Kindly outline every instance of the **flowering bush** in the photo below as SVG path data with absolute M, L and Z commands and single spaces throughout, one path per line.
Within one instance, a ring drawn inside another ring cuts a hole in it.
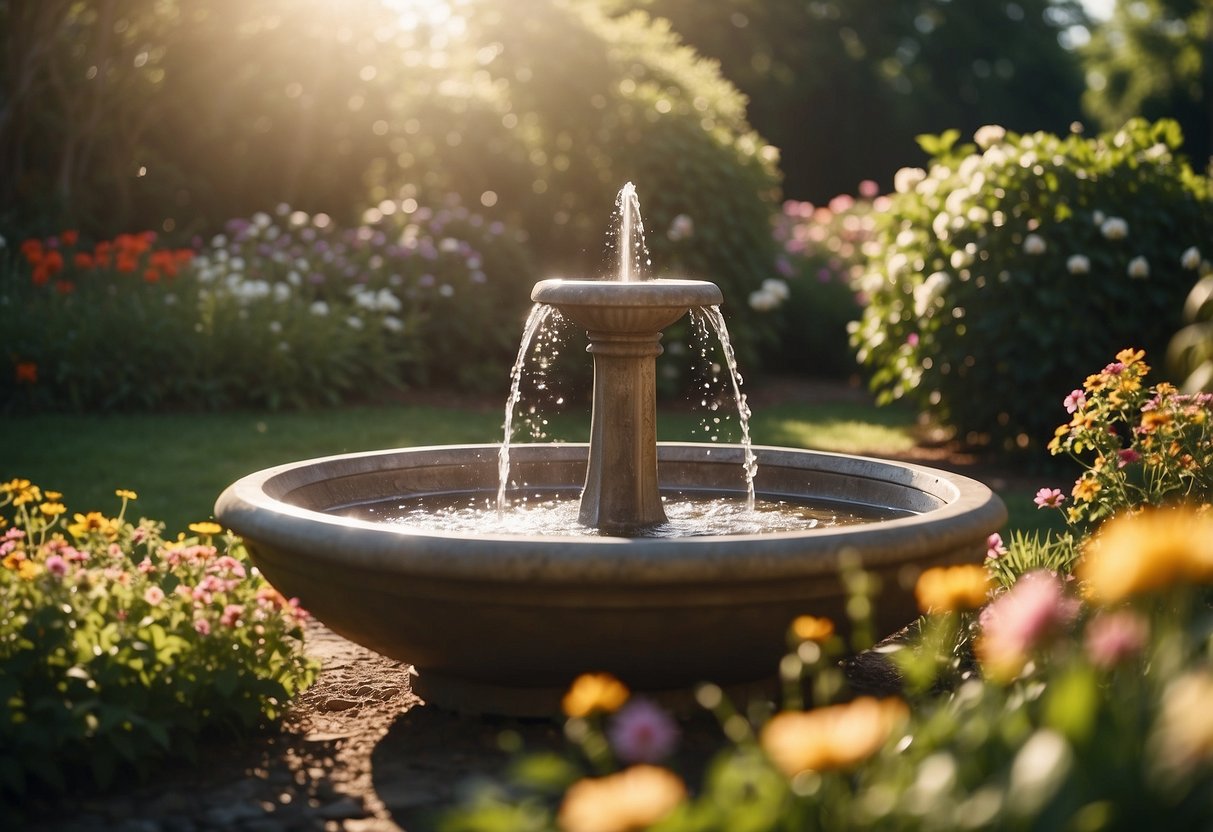
M 249 564 L 243 545 L 212 522 L 198 523 L 174 539 L 165 537 L 161 522 L 127 519 L 134 493 L 120 489 L 118 514 L 70 512 L 60 495 L 19 478 L 0 484 L 0 698 L 6 705 L 0 724 L 0 808 L 19 805 L 22 794 L 35 787 L 63 791 L 84 778 L 104 787 L 122 772 L 148 773 L 161 758 L 189 755 L 204 736 L 244 732 L 280 715 L 289 699 L 311 683 L 318 667 L 302 653 L 304 610 L 272 589 Z
M 763 369 L 814 376 L 843 377 L 855 371 L 854 357 L 847 341 L 847 325 L 861 313 L 851 283 L 861 275 L 863 250 L 874 230 L 876 212 L 886 209 L 887 197 L 877 196 L 875 183 L 868 181 L 860 184 L 859 199 L 841 194 L 820 207 L 807 202 L 787 201 L 775 220 L 774 235 L 781 250 L 775 264 L 779 276 L 768 280 L 748 297 L 750 306 L 769 317 L 778 332 L 778 349 L 763 357 Z
M 448 384 L 477 390 L 500 386 L 517 339 L 531 275 L 518 244 L 500 223 L 489 223 L 456 205 L 435 211 L 414 203 L 385 203 L 360 228 L 340 229 L 324 214 L 312 216 L 280 205 L 276 213 L 229 221 L 224 232 L 196 251 L 156 249 L 154 234 L 128 235 L 81 252 L 72 233 L 22 244 L 25 265 L 9 272 L 0 286 L 0 306 L 21 307 L 6 358 L 11 363 L 0 384 L 20 402 L 31 406 L 85 409 L 307 405 L 369 396 L 414 384 Z
M 1090 139 L 1078 135 L 1014 134 L 992 126 L 978 131 L 974 144 L 956 145 L 956 131 L 922 142 L 933 158 L 928 170 L 900 170 L 889 210 L 881 214 L 866 273 L 857 283 L 867 302 L 862 318 L 851 328 L 860 361 L 873 369 L 871 382 L 883 402 L 906 396 L 958 429 L 963 439 L 1021 448 L 1047 433 L 1047 405 L 1065 392 L 1067 372 L 1076 362 L 1092 364 L 1131 339 L 1152 351 L 1161 351 L 1178 326 L 1184 298 L 1197 278 L 1213 228 L 1213 207 L 1207 181 L 1193 172 L 1177 153 L 1180 141 L 1175 123 L 1135 121 L 1116 132 Z M 974 391 L 1003 391 L 1002 395 L 973 395 Z

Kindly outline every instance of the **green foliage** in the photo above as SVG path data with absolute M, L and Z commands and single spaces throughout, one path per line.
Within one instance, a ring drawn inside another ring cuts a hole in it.
M 249 731 L 281 715 L 288 700 L 312 682 L 318 667 L 301 652 L 305 612 L 272 589 L 252 568 L 242 544 L 212 523 L 193 524 L 189 537 L 165 538 L 162 524 L 145 518 L 136 524 L 125 518 L 135 494 L 120 490 L 121 508 L 113 518 L 98 511 L 70 514 L 58 495 L 19 478 L 0 485 L 5 532 L 0 543 L 0 696 L 6 705 L 0 724 L 0 810 L 19 808 L 23 795 L 34 789 L 65 791 L 83 781 L 104 787 L 131 773 L 147 776 L 161 760 L 192 755 L 199 741 Z
M 817 206 L 807 202 L 787 201 L 775 222 L 774 237 L 782 250 L 775 265 L 781 277 L 773 286 L 750 294 L 749 304 L 772 320 L 769 325 L 778 333 L 773 346 L 762 358 L 761 370 L 814 377 L 846 378 L 857 369 L 847 336 L 847 326 L 861 311 L 850 283 L 862 273 L 863 250 L 875 227 L 874 198 L 878 186 L 872 180 L 861 183 L 859 200 L 847 195 L 837 196 L 826 205 Z M 885 200 L 878 199 L 875 204 L 881 206 Z
M 819 0 L 809 3 L 756 0 L 611 0 L 607 7 L 622 10 L 640 8 L 665 19 L 699 52 L 720 62 L 721 70 L 749 99 L 748 117 L 755 128 L 780 150 L 786 195 L 819 201 L 845 191 L 866 176 L 890 183 L 893 172 L 912 158 L 907 151 L 914 136 L 952 124 L 968 132 L 995 120 L 1014 129 L 1062 129 L 1073 120 L 1083 88 L 1082 68 L 1076 54 L 1062 47 L 1058 36 L 1083 18 L 1077 3 L 1052 0 L 1026 0 L 1014 3 L 961 3 L 942 0 Z
M 117 243 L 80 247 L 73 233 L 22 245 L 24 260 L 0 273 L 0 306 L 22 312 L 12 316 L 0 386 L 10 406 L 91 411 L 168 408 L 293 407 L 380 398 L 387 392 L 421 384 L 470 390 L 496 389 L 510 362 L 532 277 L 521 247 L 501 223 L 489 223 L 457 206 L 433 210 L 411 204 L 410 214 L 376 212 L 374 224 L 341 229 L 327 215 L 310 215 L 281 205 L 274 216 L 259 212 L 249 220 L 234 220 L 199 251 L 167 252 L 153 248 L 154 235 L 122 235 Z M 169 271 L 156 266 L 167 254 Z
M 1183 301 L 1197 275 L 1187 251 L 1213 235 L 1213 209 L 1208 184 L 1175 155 L 1180 139 L 1175 123 L 1137 121 L 1114 133 L 1096 137 L 1010 134 L 999 128 L 982 128 L 974 145 L 955 145 L 941 136 L 929 170 L 903 169 L 889 211 L 882 216 L 865 275 L 856 284 L 868 301 L 862 319 L 853 327 L 852 340 L 882 402 L 906 397 L 957 429 L 963 439 L 1004 448 L 1027 447 L 1031 437 L 1047 435 L 1051 410 L 1070 389 L 1066 379 L 1074 366 L 1091 365 L 1128 342 L 1159 353 L 1177 328 Z
M 745 119 L 745 101 L 711 63 L 700 58 L 665 25 L 639 13 L 617 18 L 605 17 L 592 3 L 562 0 L 528 0 L 523 6 L 502 0 L 474 0 L 461 9 L 466 31 L 433 57 L 439 68 L 397 67 L 391 81 L 405 103 L 389 117 L 393 132 L 411 133 L 407 152 L 376 164 L 370 200 L 453 191 L 471 205 L 486 199 L 524 228 L 543 272 L 567 276 L 614 275 L 615 258 L 603 255 L 603 238 L 613 221 L 609 213 L 617 192 L 628 180 L 635 183 L 641 199 L 653 276 L 676 275 L 709 279 L 721 286 L 743 367 L 764 335 L 744 299 L 772 274 L 774 252 L 769 226 L 778 192 L 775 151 L 751 130 Z M 679 228 L 691 220 L 692 234 L 671 233 L 679 217 Z M 685 331 L 673 331 L 668 340 L 684 337 Z
M 1187 0 L 1119 0 L 1112 5 L 1112 17 L 1093 29 L 1091 40 L 1079 50 L 1087 71 L 1088 85 L 1083 97 L 1083 107 L 1103 128 L 1112 129 L 1130 117 L 1173 118 L 1181 125 L 1193 163 L 1202 168 L 1213 151 L 1213 124 L 1210 120 L 1210 105 L 1213 100 L 1213 55 L 1208 46 L 1213 33 L 1213 10 L 1208 3 Z

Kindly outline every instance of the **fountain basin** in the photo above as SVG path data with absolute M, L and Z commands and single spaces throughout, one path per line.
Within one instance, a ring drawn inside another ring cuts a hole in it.
M 875 607 L 876 625 L 889 631 L 909 622 L 915 614 L 911 589 L 920 569 L 939 564 L 981 561 L 988 536 L 1005 522 L 1006 510 L 998 496 L 974 480 L 926 467 L 854 456 L 757 446 L 759 496 L 885 507 L 915 514 L 866 524 L 767 534 L 666 538 L 523 536 L 426 532 L 351 516 L 359 507 L 417 495 L 497 492 L 497 444 L 367 452 L 285 464 L 252 474 L 229 486 L 216 503 L 216 520 L 243 537 L 255 564 L 276 588 L 300 601 L 331 630 L 418 669 L 417 691 L 434 705 L 481 713 L 546 715 L 558 712 L 560 693 L 582 671 L 609 671 L 636 689 L 658 695 L 708 681 L 731 687 L 770 678 L 786 648 L 785 633 L 795 615 L 814 614 L 844 620 L 845 596 L 836 570 L 848 551 L 883 582 Z M 740 446 L 661 443 L 658 447 L 661 491 L 726 491 L 745 497 Z M 588 465 L 586 444 L 516 445 L 511 450 L 512 480 L 534 490 L 578 490 Z

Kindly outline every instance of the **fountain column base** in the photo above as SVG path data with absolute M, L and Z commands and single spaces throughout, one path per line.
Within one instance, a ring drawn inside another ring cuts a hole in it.
M 594 356 L 594 389 L 589 458 L 579 517 L 580 523 L 611 533 L 624 533 L 668 521 L 659 495 L 656 441 L 655 360 L 664 351 L 660 344 L 661 333 L 614 333 L 588 331 L 590 344 L 587 350 Z

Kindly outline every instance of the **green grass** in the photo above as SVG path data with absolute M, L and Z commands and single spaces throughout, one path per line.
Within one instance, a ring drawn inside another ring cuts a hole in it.
M 0 479 L 27 478 L 47 489 L 61 491 L 70 511 L 117 511 L 116 488 L 132 489 L 140 495 L 132 510 L 139 515 L 167 521 L 170 533 L 211 517 L 215 498 L 227 485 L 247 473 L 281 463 L 325 455 L 396 447 L 500 441 L 503 410 L 495 407 L 447 407 L 404 405 L 266 413 L 187 413 L 91 416 L 57 414 L 0 417 Z M 750 427 L 754 443 L 880 456 L 896 456 L 913 448 L 913 415 L 907 411 L 849 402 L 815 404 L 779 404 L 756 410 Z M 663 410 L 659 418 L 660 440 L 703 440 L 703 413 L 683 409 Z M 1011 528 L 1035 529 L 1052 519 L 1031 505 L 1031 494 L 1002 493 L 1012 512 Z M 588 412 L 576 411 L 552 416 L 548 435 L 568 441 L 584 441 L 588 434 Z M 737 441 L 735 425 L 722 433 L 719 441 Z

